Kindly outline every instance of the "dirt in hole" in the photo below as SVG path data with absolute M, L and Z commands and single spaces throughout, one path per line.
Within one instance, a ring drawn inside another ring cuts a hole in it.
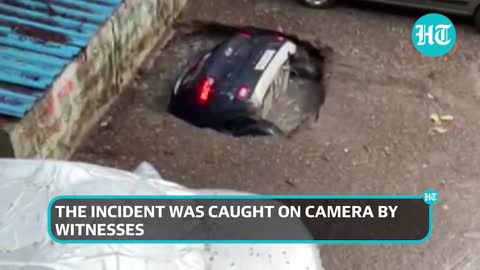
M 294 35 L 283 33 L 281 34 L 297 45 L 297 52 L 290 61 L 290 73 L 287 91 L 274 95 L 270 108 L 263 118 L 272 122 L 286 134 L 291 135 L 300 130 L 302 126 L 310 120 L 317 120 L 321 106 L 324 104 L 326 93 L 323 81 L 324 68 L 327 63 L 326 58 L 331 50 L 323 48 L 309 41 L 303 40 Z M 239 27 L 207 22 L 192 22 L 192 23 L 176 25 L 177 34 L 165 49 L 165 54 L 171 56 L 171 62 L 178 63 L 171 72 L 175 74 L 172 78 L 165 79 L 174 81 L 177 77 L 188 65 L 191 59 L 197 58 L 240 31 L 247 29 L 256 33 L 279 34 L 277 32 L 252 26 L 243 26 Z M 172 77 L 169 73 L 167 77 Z

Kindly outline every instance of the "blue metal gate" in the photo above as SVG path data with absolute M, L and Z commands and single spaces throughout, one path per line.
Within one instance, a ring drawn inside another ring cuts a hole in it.
M 106 22 L 123 0 L 0 0 L 0 114 L 21 118 L 33 107 L 37 100 L 41 99 L 45 92 L 62 71 L 81 51 L 102 25 Z

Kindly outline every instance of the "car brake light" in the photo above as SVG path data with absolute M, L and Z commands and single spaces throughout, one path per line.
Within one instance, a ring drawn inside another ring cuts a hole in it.
M 242 99 L 247 99 L 249 95 L 250 91 L 249 87 L 243 86 L 239 88 L 237 92 L 237 98 Z
M 251 38 L 252 36 L 250 34 L 243 32 L 239 34 L 241 35 L 241 36 L 245 38 Z
M 284 35 L 283 37 L 284 32 L 283 28 L 279 25 L 277 28 L 277 34 L 278 32 L 277 39 L 280 40 L 284 40 Z
M 204 104 L 209 100 L 211 93 L 213 89 L 213 85 L 214 81 L 212 78 L 208 77 L 206 77 L 206 78 L 202 80 L 199 86 L 200 96 L 199 94 L 200 103 Z

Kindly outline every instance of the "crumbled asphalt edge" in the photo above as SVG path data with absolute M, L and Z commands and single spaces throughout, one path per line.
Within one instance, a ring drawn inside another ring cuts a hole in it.
M 315 81 L 320 84 L 320 88 L 322 92 L 318 101 L 315 117 L 316 122 L 319 118 L 320 111 L 325 102 L 327 91 L 325 74 L 330 74 L 330 69 L 333 59 L 333 48 L 320 44 L 317 40 L 309 38 L 301 37 L 295 34 L 280 32 L 277 30 L 262 28 L 250 25 L 229 25 L 211 21 L 192 20 L 194 21 L 175 23 L 173 26 L 180 37 L 183 38 L 196 35 L 202 35 L 208 37 L 228 37 L 240 31 L 252 31 L 256 33 L 275 34 L 280 34 L 297 45 L 297 47 L 301 48 L 292 60 L 292 66 L 295 71 L 293 75 L 302 77 L 302 78 Z M 298 128 L 302 127 L 303 122 Z M 293 131 L 291 135 L 297 132 Z

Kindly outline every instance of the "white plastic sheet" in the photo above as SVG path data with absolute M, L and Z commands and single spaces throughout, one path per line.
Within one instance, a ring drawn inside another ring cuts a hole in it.
M 299 244 L 295 245 L 256 245 L 250 244 L 234 245 L 222 244 L 208 245 L 204 244 L 136 245 L 63 245 L 52 241 L 47 232 L 47 208 L 51 199 L 59 195 L 161 195 L 246 194 L 241 192 L 226 190 L 194 190 L 183 187 L 175 183 L 163 180 L 156 170 L 147 163 L 142 163 L 134 173 L 82 163 L 56 161 L 8 160 L 0 160 L 0 270 L 158 270 L 162 269 L 175 270 L 274 270 L 322 270 L 319 251 L 316 245 Z

